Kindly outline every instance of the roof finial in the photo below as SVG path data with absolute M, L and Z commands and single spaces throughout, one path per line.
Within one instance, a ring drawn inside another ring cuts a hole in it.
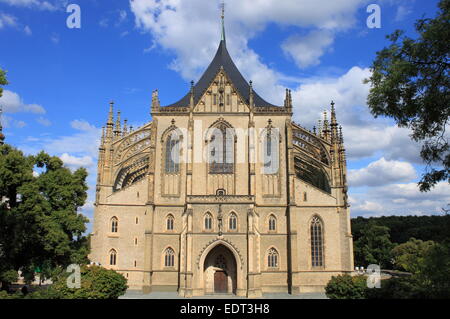
M 226 43 L 225 30 L 224 17 L 225 19 L 225 4 L 226 3 L 222 2 L 221 7 L 222 11 L 221 18 L 222 27 L 221 42 L 222 40 L 225 44 Z

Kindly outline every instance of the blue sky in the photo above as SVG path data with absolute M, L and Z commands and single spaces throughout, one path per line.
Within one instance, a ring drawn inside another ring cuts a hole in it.
M 7 70 L 9 83 L 0 102 L 5 110 L 2 121 L 8 142 L 32 154 L 42 149 L 61 158 L 71 168 L 86 166 L 89 171 L 89 199 L 83 211 L 88 217 L 92 217 L 98 141 L 101 128 L 106 120 L 109 100 L 113 100 L 132 125 L 137 126 L 150 121 L 149 108 L 152 90 L 159 89 L 162 104 L 167 105 L 177 100 L 187 92 L 190 80 L 197 80 L 212 58 L 220 40 L 220 13 L 218 0 L 138 0 L 130 1 L 70 0 L 0 0 L 0 67 Z M 405 0 L 366 1 L 362 0 L 282 0 L 227 0 L 226 5 L 226 29 L 229 51 L 246 78 L 253 81 L 256 91 L 271 103 L 282 105 L 285 87 L 292 88 L 295 121 L 310 129 L 333 99 L 336 103 L 338 119 L 343 126 L 348 156 L 351 208 L 352 216 L 374 216 L 396 214 L 437 214 L 450 200 L 450 186 L 442 182 L 430 193 L 420 194 L 416 184 L 424 168 L 418 156 L 420 146 L 410 141 L 408 129 L 398 129 L 390 119 L 373 119 L 365 103 L 369 87 L 361 82 L 371 74 L 369 68 L 376 52 L 388 44 L 384 36 L 399 28 L 414 36 L 413 22 L 422 17 L 434 17 L 437 1 Z M 81 29 L 68 29 L 66 7 L 71 2 L 81 7 Z M 378 4 L 381 9 L 381 28 L 368 29 L 366 21 L 369 14 L 366 10 L 369 4 Z

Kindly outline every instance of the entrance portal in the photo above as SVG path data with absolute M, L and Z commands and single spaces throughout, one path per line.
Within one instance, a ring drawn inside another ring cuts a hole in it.
M 204 266 L 204 281 L 205 293 L 235 293 L 237 280 L 236 277 L 237 271 L 235 257 L 229 249 L 223 245 L 218 245 L 209 252 L 205 259 Z

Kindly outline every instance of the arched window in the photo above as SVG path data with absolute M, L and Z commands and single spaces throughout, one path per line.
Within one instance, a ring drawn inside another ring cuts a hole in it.
M 311 236 L 311 249 L 312 267 L 319 267 L 323 266 L 323 226 L 322 222 L 318 216 L 314 216 L 311 222 L 311 230 L 310 228 Z
M 237 217 L 235 213 L 231 213 L 229 219 L 229 230 L 237 230 Z
M 276 220 L 275 216 L 271 215 L 269 218 L 269 231 L 276 231 Z
M 164 265 L 166 267 L 174 267 L 174 258 L 175 254 L 173 249 L 172 248 L 168 248 L 165 250 L 165 254 Z
M 111 220 L 111 232 L 113 233 L 117 233 L 118 231 L 118 221 L 117 217 L 112 217 Z
M 117 254 L 116 250 L 112 249 L 109 254 L 110 258 L 110 265 L 116 265 L 117 258 Z
M 278 150 L 279 138 L 277 134 L 278 129 L 274 128 L 268 128 L 264 136 L 264 143 L 262 148 L 263 150 L 263 174 L 274 174 L 278 173 L 279 167 L 279 161 Z
M 179 173 L 179 157 L 180 151 L 179 146 L 180 142 L 178 134 L 174 130 L 167 138 L 165 146 L 165 170 L 166 174 L 175 174 Z
M 214 127 L 211 137 L 210 145 L 209 149 L 210 153 L 209 164 L 210 164 L 209 171 L 210 174 L 232 174 L 234 171 L 234 135 L 231 128 L 228 127 L 224 124 L 222 124 L 215 128 Z
M 204 229 L 207 230 L 211 230 L 212 228 L 212 216 L 209 212 L 205 214 L 204 223 Z
M 174 219 L 173 215 L 168 215 L 167 219 L 166 220 L 166 230 L 173 230 L 174 228 Z
M 278 253 L 276 249 L 272 248 L 268 250 L 268 267 L 273 268 L 279 267 L 278 266 Z

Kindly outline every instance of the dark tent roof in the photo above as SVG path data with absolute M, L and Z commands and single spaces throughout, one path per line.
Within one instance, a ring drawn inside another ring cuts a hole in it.
M 232 60 L 227 50 L 225 40 L 222 39 L 216 54 L 213 60 L 203 75 L 194 87 L 194 103 L 197 104 L 202 96 L 211 84 L 222 66 L 226 73 L 239 93 L 245 100 L 246 103 L 249 103 L 250 87 L 249 83 L 244 78 Z M 190 93 L 187 93 L 182 99 L 175 103 L 166 107 L 185 107 L 190 105 Z M 266 106 L 269 107 L 275 107 L 263 99 L 255 92 L 253 92 L 255 106 L 262 107 Z

